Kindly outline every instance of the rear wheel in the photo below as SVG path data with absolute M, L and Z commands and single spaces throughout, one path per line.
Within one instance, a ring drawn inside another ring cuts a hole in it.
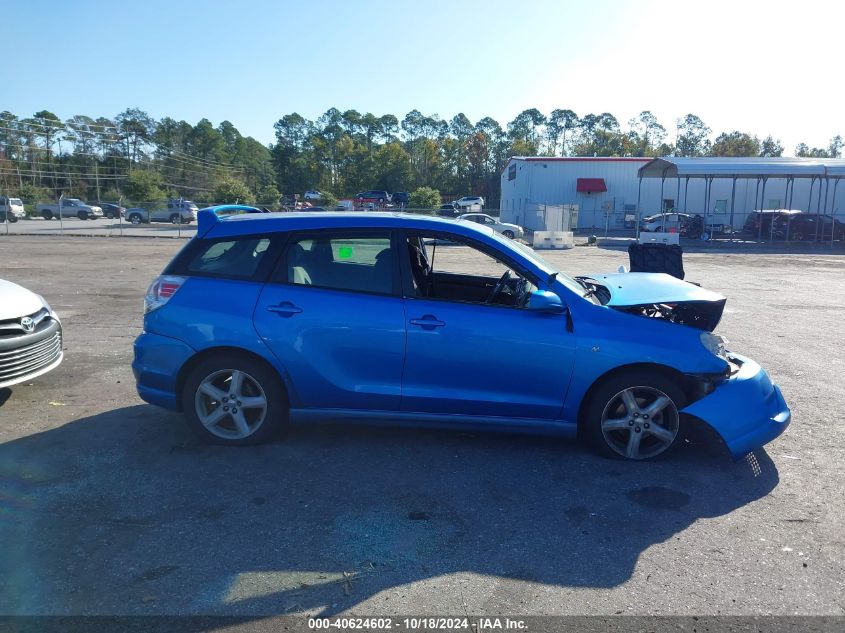
M 42 217 L 46 220 L 52 220 L 53 216 L 52 212 L 48 210 L 44 210 L 43 212 L 42 210 Z
M 138 225 L 142 223 L 142 217 L 140 214 L 134 213 L 129 215 L 129 219 L 128 217 L 130 223 L 134 225 Z
M 179 214 L 171 214 L 170 219 L 171 223 L 175 225 L 180 223 L 181 219 Z
M 223 445 L 251 445 L 266 442 L 278 434 L 287 422 L 287 402 L 280 379 L 273 370 L 252 358 L 236 355 L 211 358 L 203 361 L 192 370 L 187 378 L 182 395 L 182 404 L 185 417 L 190 427 L 204 442 Z
M 13 215 L 8 217 L 8 219 L 10 223 L 15 223 L 18 221 L 18 217 L 17 217 Z
M 78 219 L 81 220 L 86 220 L 89 218 L 88 217 L 87 213 L 83 211 L 79 211 L 77 214 Z
M 667 454 L 679 444 L 682 437 L 679 411 L 686 403 L 686 395 L 670 378 L 658 373 L 631 371 L 611 378 L 602 383 L 591 396 L 585 412 L 582 429 L 583 435 L 590 446 L 600 454 L 610 457 L 639 461 L 651 459 Z
M 113 212 L 109 211 L 110 212 L 106 212 L 105 217 L 110 220 L 116 219 L 115 218 L 115 216 Z

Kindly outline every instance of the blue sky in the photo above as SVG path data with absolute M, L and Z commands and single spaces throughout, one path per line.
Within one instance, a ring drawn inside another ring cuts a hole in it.
M 490 115 L 504 125 L 523 109 L 535 107 L 546 113 L 559 106 L 579 113 L 610 111 L 624 124 L 641 110 L 651 109 L 672 134 L 675 120 L 690 111 L 700 116 L 716 133 L 736 129 L 780 138 L 790 154 L 798 141 L 824 147 L 833 134 L 845 134 L 841 80 L 831 65 L 841 60 L 841 26 L 845 11 L 840 4 L 809 2 L 780 8 L 778 3 L 709 1 L 705 3 L 660 0 L 624 1 L 463 0 L 443 1 L 306 1 L 240 0 L 109 2 L 94 0 L 5 0 L 2 12 L 6 34 L 17 46 L 6 48 L 0 68 L 1 107 L 23 117 L 45 108 L 64 118 L 77 114 L 112 116 L 133 105 L 158 118 L 229 120 L 243 133 L 271 143 L 274 121 L 293 110 L 313 119 L 330 107 L 402 116 L 413 108 L 447 118 L 463 111 L 473 122 Z

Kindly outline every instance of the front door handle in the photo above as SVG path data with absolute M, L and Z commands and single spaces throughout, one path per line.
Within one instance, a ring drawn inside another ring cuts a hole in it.
M 434 315 L 427 314 L 419 318 L 415 318 L 410 320 L 411 324 L 423 327 L 425 329 L 432 329 L 437 327 L 441 327 L 446 325 L 446 323 L 437 319 Z
M 277 305 L 267 307 L 268 311 L 276 313 L 284 317 L 289 317 L 302 312 L 302 309 L 287 300 Z

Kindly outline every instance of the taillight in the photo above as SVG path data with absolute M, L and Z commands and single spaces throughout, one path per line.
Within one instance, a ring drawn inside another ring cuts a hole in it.
M 149 287 L 144 298 L 144 315 L 163 306 L 178 290 L 186 280 L 186 277 L 178 276 L 164 275 L 156 278 Z

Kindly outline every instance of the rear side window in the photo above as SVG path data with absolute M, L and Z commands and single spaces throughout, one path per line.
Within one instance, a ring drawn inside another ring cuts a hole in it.
M 269 248 L 270 242 L 269 238 L 249 237 L 220 241 L 210 241 L 197 250 L 185 268 L 188 274 L 220 276 L 238 279 L 249 279 L 255 275 Z
M 385 233 L 368 236 L 347 236 L 337 235 L 296 239 L 289 244 L 285 256 L 285 265 L 279 271 L 277 281 L 291 284 L 352 291 L 390 294 L 393 290 L 394 271 L 390 235 Z

